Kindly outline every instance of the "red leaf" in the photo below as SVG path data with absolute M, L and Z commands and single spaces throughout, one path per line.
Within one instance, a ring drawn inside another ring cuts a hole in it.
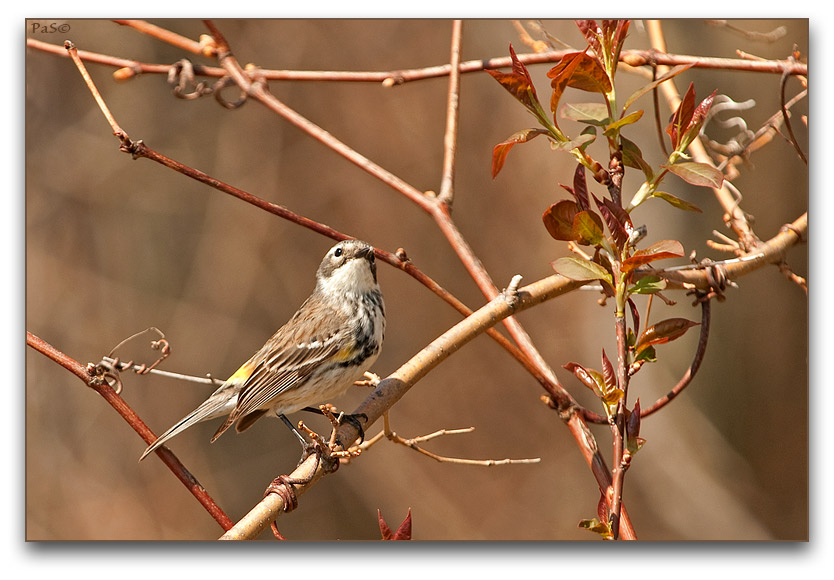
M 702 101 L 694 111 L 689 124 L 687 127 L 687 132 L 694 129 L 696 134 L 699 131 L 701 126 L 705 120 L 713 101 L 717 91 L 713 91 L 713 93 Z
M 622 269 L 625 273 L 633 270 L 642 265 L 658 260 L 676 257 L 682 257 L 684 254 L 684 249 L 680 242 L 673 240 L 663 240 L 651 245 L 647 248 L 637 251 L 630 257 L 623 261 Z
M 603 349 L 602 354 L 602 372 L 605 382 L 605 383 L 609 390 L 617 387 L 617 381 L 615 369 Z
M 565 241 L 575 241 L 573 230 L 574 219 L 580 210 L 578 206 L 575 202 L 568 200 L 563 200 L 551 205 L 543 214 L 542 219 L 547 230 L 554 239 Z
M 588 44 L 597 54 L 601 54 L 601 46 L 599 41 L 599 37 L 602 33 L 595 20 L 575 20 L 576 23 Z
M 485 71 L 493 76 L 504 88 L 531 111 L 535 111 L 538 99 L 530 75 L 523 63 L 519 61 L 513 49 L 511 43 L 509 49 L 512 62 L 512 72 L 508 73 L 492 70 Z
M 641 423 L 640 413 L 641 413 L 640 403 L 638 398 L 635 403 L 634 407 L 630 413 L 626 423 L 626 430 L 628 438 L 635 438 L 639 435 Z
M 673 115 L 666 129 L 667 134 L 670 136 L 673 148 L 677 149 L 687 128 L 689 125 L 693 115 L 695 107 L 694 103 L 695 97 L 694 85 L 690 83 L 689 87 L 677 109 Z
M 504 141 L 496 145 L 493 150 L 492 163 L 492 177 L 495 178 L 502 168 L 510 149 L 515 145 L 520 143 L 524 143 L 542 134 L 549 134 L 546 130 L 533 128 L 520 131 L 514 134 Z
M 601 493 L 597 508 L 597 514 L 599 522 L 607 522 L 609 518 L 609 514 L 608 505 L 604 494 Z
M 584 55 L 584 53 L 570 53 L 565 55 L 557 66 L 548 73 L 548 77 L 552 78 L 551 85 L 553 89 L 551 97 L 551 109 L 554 119 L 554 124 L 556 121 L 556 115 L 559 101 L 572 75 L 581 62 L 580 55 Z M 558 73 L 551 75 L 558 67 Z
M 579 206 L 583 210 L 590 210 L 590 203 L 585 175 L 585 169 L 583 165 L 577 163 L 577 167 L 575 171 L 573 183 L 573 193 Z
M 678 338 L 684 334 L 689 328 L 701 324 L 682 318 L 671 318 L 659 322 L 646 329 L 641 335 L 637 343 L 636 348 L 638 352 L 651 345 L 662 344 L 669 342 Z
M 574 375 L 578 380 L 588 388 L 595 392 L 598 396 L 602 396 L 605 392 L 604 385 L 601 381 L 604 381 L 598 372 L 585 369 L 581 364 L 570 362 L 562 366 Z
M 566 77 L 568 86 L 589 92 L 606 93 L 611 90 L 611 82 L 600 61 L 596 58 L 583 52 L 565 55 L 561 61 L 547 73 L 548 77 L 553 79 L 552 84 Z M 569 75 L 565 75 L 564 71 L 575 62 L 575 67 Z
M 411 518 L 411 512 L 409 507 L 407 516 L 395 532 L 392 532 L 383 518 L 380 510 L 378 508 L 378 516 L 379 526 L 383 540 L 389 540 L 393 541 L 402 540 L 411 540 L 412 529 Z
M 630 20 L 618 20 L 613 39 L 615 50 L 612 61 L 617 62 L 619 57 L 622 47 L 627 36 Z
M 612 235 L 617 246 L 621 249 L 628 240 L 629 236 L 629 232 L 633 229 L 633 225 L 627 212 L 612 201 L 606 198 L 599 200 L 596 196 L 592 196 L 595 202 Z

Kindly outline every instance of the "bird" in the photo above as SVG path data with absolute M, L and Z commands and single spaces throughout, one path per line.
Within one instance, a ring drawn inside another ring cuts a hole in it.
M 342 394 L 371 367 L 380 354 L 385 332 L 385 306 L 377 278 L 374 248 L 365 242 L 354 239 L 346 239 L 336 244 L 326 253 L 317 270 L 315 288 L 295 313 L 264 345 L 201 404 L 157 438 L 141 455 L 139 462 L 178 434 L 201 421 L 227 416 L 212 438 L 212 443 L 234 424 L 236 432 L 246 431 L 259 417 L 270 414 L 282 420 L 305 445 L 305 441 L 285 416 L 325 401 Z

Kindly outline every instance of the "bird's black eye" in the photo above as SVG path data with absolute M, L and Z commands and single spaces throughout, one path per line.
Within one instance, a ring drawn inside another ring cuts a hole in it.
M 337 247 L 334 252 L 334 256 L 338 258 L 338 257 L 342 256 L 343 252 L 343 250 L 341 247 Z

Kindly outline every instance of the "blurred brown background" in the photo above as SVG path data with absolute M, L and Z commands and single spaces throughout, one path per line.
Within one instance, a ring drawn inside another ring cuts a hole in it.
M 146 160 L 133 161 L 123 154 L 70 59 L 26 49 L 26 328 L 79 361 L 97 361 L 125 337 L 153 325 L 164 331 L 174 350 L 164 370 L 226 377 L 290 316 L 312 289 L 314 270 L 332 241 L 254 208 Z M 646 443 L 626 477 L 625 501 L 641 540 L 802 540 L 808 537 L 808 452 L 807 299 L 773 267 L 743 278 L 713 310 L 713 328 L 703 368 L 685 394 L 642 425 Z M 406 438 L 446 428 L 475 426 L 474 433 L 437 439 L 426 446 L 438 454 L 471 458 L 542 457 L 541 463 L 487 468 L 439 463 L 384 441 L 303 496 L 298 511 L 278 520 L 282 534 L 298 540 L 377 540 L 376 509 L 395 525 L 412 509 L 415 540 L 593 540 L 576 523 L 596 515 L 597 487 L 566 427 L 540 401 L 539 385 L 490 339 L 479 337 L 422 380 L 390 413 L 394 429 Z M 252 101 L 236 111 L 223 110 L 211 97 L 189 101 L 174 99 L 161 74 L 114 83 L 110 67 L 87 65 L 118 122 L 130 136 L 189 166 L 389 251 L 403 247 L 418 266 L 474 309 L 484 301 L 434 223 L 409 201 Z M 145 445 L 102 399 L 57 365 L 26 349 L 26 536 L 28 540 L 215 539 L 222 530 L 157 459 L 136 463 Z M 568 251 L 548 236 L 539 217 L 549 204 L 566 196 L 557 183 L 570 183 L 575 164 L 540 140 L 515 148 L 498 178 L 489 176 L 492 146 L 535 122 L 488 74 L 463 74 L 454 219 L 501 287 L 519 272 L 527 283 L 551 274 L 550 262 Z M 439 189 L 448 79 L 439 77 L 387 89 L 375 83 L 273 82 L 269 87 L 283 102 L 420 190 Z M 451 22 L 445 20 L 218 20 L 239 61 L 273 69 L 394 70 L 442 64 L 449 60 Z M 245 515 L 274 476 L 294 468 L 299 446 L 279 421 L 262 421 L 242 435 L 228 435 L 209 446 L 215 423 L 201 424 L 173 440 L 170 446 L 233 520 Z M 597 367 L 601 348 L 615 352 L 611 307 L 600 308 L 592 292 L 576 292 L 519 315 L 543 354 L 581 403 L 600 409 L 591 395 L 560 368 L 570 360 Z M 789 144 L 778 137 L 735 180 L 759 236 L 766 240 L 808 208 L 808 172 Z M 390 329 L 375 371 L 385 376 L 460 319 L 454 311 L 401 272 L 379 265 Z M 733 57 L 737 48 L 765 58 L 785 58 L 794 44 L 807 55 L 808 21 L 734 21 L 742 29 L 765 32 L 784 25 L 788 33 L 775 43 L 761 44 L 701 20 L 664 22 L 670 53 Z M 649 226 L 648 242 L 677 237 L 700 257 L 724 258 L 703 243 L 713 230 L 726 231 L 711 193 L 670 178 L 664 188 L 702 207 L 703 214 L 682 213 L 659 201 L 639 208 L 634 219 Z M 81 49 L 152 63 L 172 63 L 190 54 L 106 20 L 70 20 L 68 33 L 26 35 L 59 45 L 69 38 Z M 201 401 L 211 389 L 162 378 L 124 374 L 124 397 L 154 431 L 160 433 Z M 778 111 L 779 76 L 691 69 L 676 81 L 680 91 L 694 80 L 699 100 L 715 89 L 739 102 L 754 98 L 757 106 L 742 114 L 753 131 Z M 632 383 L 630 394 L 646 405 L 667 391 L 688 366 L 698 336 L 696 331 L 659 349 L 660 363 L 645 368 Z M 527 53 L 510 20 L 466 20 L 462 60 L 507 56 L 509 43 Z M 662 162 L 648 98 L 643 96 L 644 121 L 626 131 L 653 165 Z M 544 21 L 547 31 L 578 48 L 584 46 L 573 21 Z M 677 294 L 678 307 L 653 306 L 652 317 L 699 316 L 687 297 Z M 194 39 L 207 30 L 198 19 L 153 22 Z M 549 95 L 548 64 L 530 67 L 542 101 Z M 805 101 L 795 108 L 793 127 L 806 153 Z M 787 258 L 800 275 L 807 274 L 807 248 L 798 247 Z M 626 97 L 645 81 L 621 72 L 617 93 Z M 648 47 L 647 36 L 635 21 L 625 48 Z M 121 353 L 147 361 L 153 356 L 142 339 Z M 367 394 L 358 388 L 334 403 L 350 411 Z M 610 465 L 608 428 L 594 429 Z M 565 101 L 587 102 L 594 96 L 569 89 Z M 641 182 L 631 169 L 624 185 L 632 193 Z M 725 140 L 733 134 L 712 124 L 709 135 Z M 787 94 L 800 90 L 792 79 Z

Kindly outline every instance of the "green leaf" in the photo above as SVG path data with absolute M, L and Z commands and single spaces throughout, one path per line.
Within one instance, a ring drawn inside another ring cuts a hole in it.
M 634 196 L 628 205 L 626 209 L 630 211 L 637 207 L 652 196 L 656 187 L 651 180 L 650 180 L 643 183 Z
M 660 191 L 655 191 L 652 195 L 652 197 L 656 197 L 662 199 L 675 207 L 679 209 L 701 213 L 703 211 L 693 204 L 677 197 L 669 193 Z
M 582 245 L 590 245 L 595 246 L 601 243 L 603 235 L 603 225 L 602 220 L 599 215 L 591 211 L 580 211 L 574 218 L 572 227 L 572 231 L 575 237 L 576 242 Z
M 626 166 L 641 170 L 644 174 L 647 181 L 652 181 L 654 177 L 654 173 L 652 168 L 644 159 L 641 151 L 637 144 L 627 138 L 620 136 L 622 148 L 623 162 Z
M 610 121 L 608 114 L 608 109 L 606 105 L 602 103 L 569 103 L 562 106 L 560 110 L 560 114 L 562 118 L 572 120 L 583 123 L 602 127 L 607 125 Z
M 572 280 L 585 281 L 597 279 L 605 281 L 613 285 L 611 274 L 598 264 L 590 261 L 570 256 L 559 258 L 550 264 L 556 272 Z
M 606 126 L 604 133 L 607 136 L 612 136 L 621 129 L 620 128 L 626 125 L 635 123 L 641 118 L 644 113 L 642 110 L 638 110 Z
M 698 162 L 685 161 L 663 166 L 663 167 L 692 185 L 716 188 L 720 188 L 723 183 L 723 174 L 717 169 L 710 164 Z
M 665 74 L 654 81 L 642 87 L 632 94 L 625 102 L 623 109 L 624 112 L 639 98 L 652 90 L 660 84 L 672 78 L 694 66 L 695 63 L 689 63 L 691 64 L 679 65 L 671 69 Z
M 584 519 L 579 522 L 579 527 L 598 534 L 604 538 L 609 540 L 613 539 L 613 534 L 608 523 L 601 522 L 596 518 L 591 519 Z
M 596 134 L 583 132 L 580 135 L 573 139 L 564 141 L 559 141 L 551 140 L 551 149 L 558 151 L 570 151 L 576 148 L 582 148 L 586 146 L 596 138 Z
M 657 361 L 656 352 L 653 346 L 644 346 L 636 352 L 636 355 L 634 361 L 636 363 L 652 363 Z
M 652 294 L 665 289 L 667 284 L 666 281 L 657 276 L 652 275 L 650 276 L 644 276 L 637 280 L 627 291 L 631 294 Z

